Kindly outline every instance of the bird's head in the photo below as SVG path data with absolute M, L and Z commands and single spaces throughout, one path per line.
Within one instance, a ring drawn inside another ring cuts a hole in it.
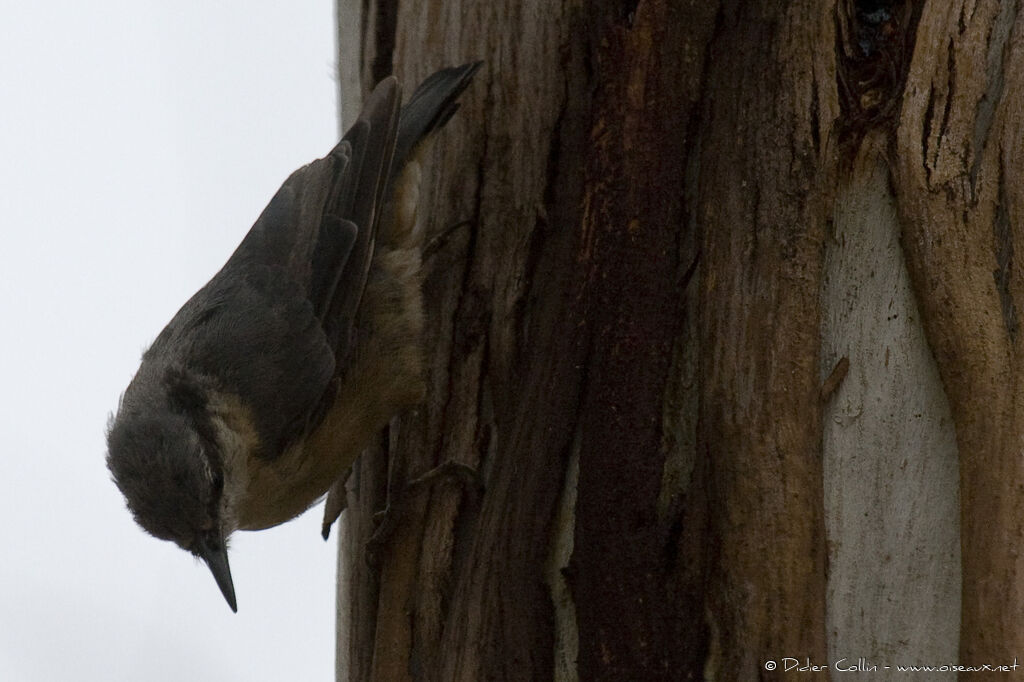
M 202 438 L 188 417 L 171 411 L 157 412 L 141 412 L 122 408 L 109 427 L 107 464 L 136 521 L 145 531 L 158 538 L 175 542 L 183 549 L 205 561 L 233 612 L 237 607 L 227 554 L 226 536 L 233 529 L 225 527 L 221 514 L 224 485 L 223 467 L 213 445 Z

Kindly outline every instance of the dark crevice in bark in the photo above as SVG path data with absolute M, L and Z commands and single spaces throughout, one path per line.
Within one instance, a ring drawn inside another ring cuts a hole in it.
M 366 73 L 366 47 L 371 38 L 368 34 L 369 26 L 369 13 L 371 5 L 371 0 L 361 0 L 359 35 L 360 50 L 359 71 L 360 76 Z M 339 40 L 341 40 L 340 32 L 339 34 Z
M 928 103 L 923 118 L 921 130 L 921 157 L 926 182 L 930 187 L 931 181 L 931 161 L 929 157 L 929 142 L 933 121 L 936 96 L 936 91 L 934 87 L 928 87 Z
M 812 78 L 811 85 L 812 90 L 811 94 L 810 125 L 810 130 L 812 138 L 812 148 L 815 157 L 819 156 L 821 147 L 820 130 L 819 93 L 818 78 Z
M 865 134 L 870 130 L 884 125 L 894 127 L 900 109 L 924 0 L 839 0 L 835 7 L 837 74 L 840 97 L 841 115 L 838 128 L 840 144 L 850 155 L 854 154 Z
M 455 383 L 458 374 L 455 370 L 460 358 L 466 358 L 471 350 L 469 336 L 466 332 L 465 321 L 466 300 L 471 291 L 474 256 L 478 249 L 479 231 L 483 223 L 482 210 L 482 198 L 488 158 L 488 143 L 489 137 L 485 116 L 482 126 L 483 149 L 475 170 L 476 179 L 472 215 L 469 219 L 470 228 L 463 258 L 457 259 L 462 271 L 457 290 L 457 297 L 451 319 L 450 337 L 452 341 L 446 370 L 444 375 L 447 379 L 447 386 L 444 392 L 445 400 L 439 412 L 439 435 L 433 459 L 435 464 L 440 463 L 445 445 L 445 435 L 450 432 L 449 424 L 452 408 L 452 402 L 458 388 Z
M 984 94 L 977 104 L 975 111 L 972 145 L 973 158 L 969 173 L 972 202 L 976 202 L 978 195 L 977 181 L 997 105 L 1002 99 L 1005 81 L 1004 68 L 1009 47 L 1009 39 L 1019 9 L 1018 2 L 1003 2 L 999 14 L 992 24 L 990 34 L 986 41 L 988 50 L 986 67 L 987 87 Z
M 550 223 L 549 213 L 556 206 L 556 191 L 560 181 L 559 171 L 563 158 L 563 127 L 566 123 L 569 92 L 569 84 L 567 76 L 563 81 L 563 98 L 552 130 L 548 152 L 542 203 L 537 207 L 534 226 L 530 233 L 522 274 L 523 280 L 521 288 L 522 293 L 513 305 L 514 327 L 516 334 L 516 348 L 522 351 L 529 343 L 530 312 L 536 302 L 533 284 L 538 266 L 548 242 L 549 233 L 557 227 Z M 562 65 L 568 71 L 570 58 L 567 50 L 563 48 Z
M 685 111 L 695 105 L 678 86 L 681 76 L 693 77 L 673 55 L 650 48 L 662 42 L 679 42 L 688 10 L 641 2 L 633 28 L 628 31 L 605 14 L 595 13 L 590 29 L 594 103 L 589 124 L 591 146 L 584 154 L 585 193 L 584 242 L 577 267 L 583 291 L 579 303 L 588 358 L 579 412 L 581 436 L 575 543 L 570 564 L 580 643 L 578 663 L 580 680 L 679 679 L 695 671 L 690 646 L 682 643 L 679 597 L 669 585 L 675 582 L 666 565 L 667 547 L 678 536 L 660 520 L 657 507 L 665 465 L 662 423 L 664 394 L 678 330 L 681 290 L 673 284 L 691 260 L 680 266 L 678 233 L 687 223 L 684 208 L 686 131 L 670 117 L 650 116 L 649 102 L 658 102 L 657 111 Z
M 1018 317 L 1012 291 L 1013 264 L 1014 250 L 1012 231 L 1008 210 L 1008 198 L 1005 183 L 1005 171 L 1000 162 L 998 201 L 997 200 L 997 212 L 993 226 L 995 254 L 998 267 L 992 272 L 999 295 L 1004 325 L 1011 343 L 1015 342 L 1018 330 Z
M 375 40 L 376 50 L 371 66 L 371 76 L 374 84 L 394 73 L 393 58 L 396 39 L 398 0 L 378 0 L 376 22 Z
M 635 20 L 636 10 L 641 0 L 622 0 L 622 5 L 620 11 L 620 16 L 628 28 L 632 28 Z
M 952 38 L 950 38 L 947 47 L 947 73 L 948 87 L 941 121 L 936 136 L 937 143 L 936 156 L 945 139 L 956 88 L 955 44 Z

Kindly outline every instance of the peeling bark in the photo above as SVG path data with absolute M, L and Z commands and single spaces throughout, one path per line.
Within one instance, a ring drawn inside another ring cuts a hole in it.
M 426 403 L 417 414 L 403 416 L 391 429 L 389 478 L 394 486 L 448 459 L 478 468 L 487 490 L 475 506 L 457 484 L 441 483 L 412 503 L 382 556 L 378 590 L 357 592 L 379 605 L 373 627 L 372 668 L 350 672 L 350 679 L 544 679 L 552 677 L 555 640 L 552 630 L 552 601 L 543 578 L 552 520 L 562 490 L 582 372 L 577 316 L 571 311 L 580 178 L 558 167 L 557 158 L 583 145 L 583 125 L 565 122 L 580 115 L 580 99 L 567 102 L 567 94 L 582 91 L 582 54 L 571 45 L 566 8 L 539 4 L 525 11 L 517 5 L 403 4 L 393 36 L 395 72 L 404 83 L 414 83 L 439 66 L 482 58 L 488 60 L 434 149 L 427 181 L 422 191 L 428 235 L 462 224 L 428 261 L 428 365 L 433 368 Z M 518 106 L 527 74 L 536 107 Z M 510 45 L 506 31 L 538 38 Z M 351 500 L 348 514 L 359 515 L 362 502 Z
M 1018 2 L 928 3 L 923 13 L 897 137 L 896 189 L 903 226 L 903 243 L 930 341 L 949 398 L 960 452 L 963 601 L 960 659 L 966 663 L 1008 663 L 1024 649 L 1024 560 L 1018 546 L 1024 534 L 1024 498 L 1020 484 L 1024 473 L 1024 404 L 1017 356 L 1016 305 L 1021 293 L 1013 262 L 1013 244 L 1021 239 L 1021 191 L 1014 179 L 1020 176 L 1024 62 L 1021 39 L 1022 21 Z
M 827 680 L 838 658 L 879 657 L 878 665 L 949 663 L 957 654 L 964 665 L 1010 663 L 1024 637 L 1018 541 L 1024 535 L 1022 405 L 1016 360 L 1021 282 L 1016 273 L 1023 191 L 1015 184 L 1024 134 L 1024 68 L 1017 2 L 881 0 L 571 2 L 343 0 L 341 82 L 365 89 L 391 69 L 408 88 L 442 65 L 486 60 L 428 161 L 422 204 L 428 235 L 443 235 L 426 262 L 428 400 L 415 412 L 400 416 L 358 463 L 347 487 L 339 589 L 339 680 L 779 679 L 784 657 L 829 667 L 806 675 Z M 376 566 L 363 560 L 373 516 L 406 482 L 448 460 L 480 471 L 482 495 L 444 478 L 410 499 Z
M 725 2 L 719 22 L 722 31 L 710 53 L 708 91 L 718 93 L 705 113 L 701 139 L 699 220 L 702 224 L 701 343 L 702 381 L 698 454 L 708 458 L 712 510 L 712 561 L 708 612 L 713 624 L 712 652 L 719 676 L 755 680 L 765 675 L 764 662 L 782 656 L 825 661 L 825 557 L 820 440 L 819 305 L 823 240 L 835 160 L 827 146 L 821 146 L 838 114 L 834 57 L 818 47 L 835 43 L 833 16 L 821 2 L 809 1 L 774 7 Z

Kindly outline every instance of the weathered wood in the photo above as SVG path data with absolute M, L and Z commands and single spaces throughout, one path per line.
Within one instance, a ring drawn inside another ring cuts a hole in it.
M 823 411 L 823 458 L 828 554 L 828 600 L 829 660 L 855 663 L 859 657 L 883 666 L 897 663 L 931 665 L 957 660 L 960 611 L 959 479 L 955 435 L 948 405 L 924 331 L 899 242 L 900 231 L 882 131 L 868 133 L 847 176 L 839 182 L 832 230 L 826 240 L 825 277 L 822 293 L 823 376 L 838 357 L 849 357 L 849 371 Z
M 838 113 L 835 53 L 820 46 L 835 44 L 835 19 L 827 4 L 811 0 L 791 3 L 723 3 L 720 27 L 709 58 L 708 92 L 715 92 L 702 119 L 698 219 L 702 225 L 700 314 L 702 382 L 698 451 L 710 467 L 712 558 L 707 609 L 713 635 L 710 654 L 715 673 L 726 678 L 755 679 L 764 674 L 764 662 L 784 656 L 826 661 L 824 522 L 820 441 L 819 304 L 825 224 L 830 210 L 835 160 L 827 142 Z
M 418 414 L 404 416 L 391 443 L 391 481 L 396 484 L 449 459 L 479 468 L 487 489 L 475 507 L 458 485 L 443 482 L 415 502 L 382 556 L 372 675 L 359 679 L 543 679 L 551 675 L 554 650 L 550 601 L 543 578 L 551 520 L 562 486 L 580 377 L 570 296 L 579 196 L 578 179 L 548 171 L 566 146 L 582 144 L 581 125 L 568 136 L 556 132 L 570 114 L 562 50 L 570 43 L 564 7 L 539 3 L 525 11 L 516 5 L 403 4 L 395 36 L 395 73 L 410 85 L 440 66 L 482 58 L 488 60 L 434 149 L 423 194 L 427 234 L 440 234 L 461 223 L 428 262 L 428 364 L 432 369 L 427 402 Z M 521 107 L 521 88 L 528 77 L 535 106 Z M 512 44 L 508 32 L 535 38 Z
M 701 613 L 704 575 L 679 576 L 675 563 L 691 553 L 675 554 L 679 508 L 659 514 L 667 451 L 663 427 L 664 403 L 676 339 L 683 329 L 683 291 L 697 258 L 696 238 L 679 245 L 689 229 L 685 206 L 686 158 L 696 136 L 692 124 L 703 68 L 703 52 L 713 26 L 714 4 L 651 2 L 637 5 L 632 13 L 591 12 L 590 21 L 590 66 L 595 89 L 588 123 L 590 144 L 580 161 L 585 166 L 582 229 L 576 268 L 582 280 L 579 313 L 586 345 L 586 379 L 578 410 L 580 446 L 574 549 L 569 569 L 579 628 L 578 675 L 584 680 L 674 680 L 700 676 L 705 650 L 685 610 Z
M 378 448 L 362 458 L 348 486 L 340 633 L 347 633 L 339 680 L 776 679 L 767 662 L 792 657 L 832 667 L 838 657 L 881 656 L 880 665 L 949 663 L 959 640 L 962 663 L 1010 662 L 1021 639 L 1021 416 L 1015 353 L 1020 281 L 1012 265 L 1022 199 L 1017 184 L 1024 90 L 1015 2 L 691 1 L 628 2 L 343 0 L 360 20 L 342 28 L 343 82 L 368 85 L 392 69 L 408 89 L 438 67 L 484 58 L 485 64 L 428 159 L 422 205 L 428 235 L 440 235 L 426 262 L 428 399 L 419 410 L 397 417 Z M 479 470 L 483 494 L 444 478 L 410 499 L 375 568 L 363 560 L 373 514 L 410 479 L 448 460 Z M 963 616 L 958 628 L 957 482 L 962 498 Z
M 1014 248 L 1022 239 L 1022 129 L 1020 114 L 1024 107 L 1024 42 L 1020 41 L 1024 20 L 1015 2 L 926 3 L 921 19 L 897 136 L 896 191 L 903 228 L 903 244 L 928 335 L 949 398 L 960 451 L 963 604 L 960 654 L 963 664 L 1009 663 L 1024 650 L 1024 556 L 1019 546 L 1024 535 L 1024 457 L 1024 392 L 1020 391 L 1018 312 L 1022 282 L 1015 269 Z

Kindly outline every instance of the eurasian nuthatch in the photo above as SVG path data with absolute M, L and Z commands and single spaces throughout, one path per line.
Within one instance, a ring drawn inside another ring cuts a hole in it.
M 233 611 L 237 608 L 225 543 L 233 531 L 263 529 L 292 519 L 324 495 L 393 415 L 423 400 L 421 259 L 422 235 L 416 220 L 423 143 L 448 121 L 480 63 L 439 70 L 420 85 L 403 108 L 398 80 L 390 76 L 376 87 L 355 124 L 328 155 L 292 173 L 221 270 L 183 306 L 147 350 L 109 425 L 107 464 L 136 521 L 151 535 L 172 541 L 206 562 Z

